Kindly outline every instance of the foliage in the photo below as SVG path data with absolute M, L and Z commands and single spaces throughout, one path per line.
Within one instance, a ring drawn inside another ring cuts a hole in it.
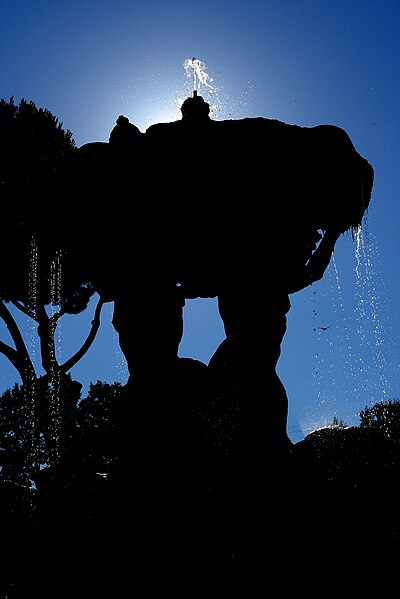
M 0 596 L 14 596 L 15 582 L 21 582 L 21 570 L 28 581 L 33 578 L 48 559 L 57 558 L 57 569 L 61 558 L 60 546 L 53 544 L 59 539 L 65 544 L 65 534 L 72 529 L 71 539 L 79 538 L 80 523 L 91 522 L 101 508 L 108 465 L 113 456 L 112 439 L 114 404 L 119 398 L 122 387 L 119 383 L 110 385 L 98 382 L 90 387 L 87 397 L 80 401 L 81 386 L 68 375 L 60 378 L 58 388 L 44 377 L 36 382 L 34 396 L 28 396 L 32 389 L 18 384 L 0 396 L 0 521 L 1 534 L 0 549 L 4 574 L 0 583 Z M 21 596 L 29 596 L 27 589 Z M 54 554 L 54 546 L 59 547 Z
M 29 487 L 31 483 L 31 466 L 33 460 L 46 461 L 42 435 L 38 435 L 34 448 L 32 444 L 31 433 L 31 418 L 27 418 L 27 404 L 23 388 L 16 384 L 13 388 L 4 392 L 0 398 L 0 449 L 1 481 L 8 481 Z
M 0 181 L 2 185 L 7 185 L 20 187 L 43 181 L 51 175 L 56 173 L 60 163 L 76 146 L 70 130 L 64 130 L 61 122 L 47 109 L 37 108 L 34 102 L 23 99 L 17 106 L 12 96 L 8 102 L 1 98 L 0 103 L 0 152 L 2 159 L 0 166 Z
M 0 396 L 0 481 L 17 483 L 29 487 L 37 474 L 41 469 L 68 463 L 72 467 L 92 464 L 94 468 L 105 464 L 112 458 L 113 427 L 115 415 L 115 407 L 121 394 L 122 387 L 120 383 L 109 384 L 98 381 L 90 385 L 87 397 L 81 400 L 81 385 L 72 379 L 70 375 L 65 375 L 57 383 L 50 384 L 45 376 L 38 380 L 34 388 L 34 395 L 28 396 L 31 390 L 22 385 L 15 385 Z
M 400 441 L 400 399 L 395 399 L 384 402 L 382 401 L 370 407 L 365 407 L 360 413 L 360 426 L 372 427 L 380 429 L 385 435 L 393 440 Z
M 327 424 L 327 427 L 332 428 L 347 428 L 348 426 L 343 420 L 338 418 L 337 416 L 333 416 L 333 418 L 331 422 Z
M 53 464 L 65 457 L 72 439 L 76 418 L 76 410 L 80 397 L 81 385 L 73 380 L 70 375 L 65 375 L 56 381 L 49 382 L 46 376 L 35 381 L 33 385 L 21 385 L 15 384 L 13 388 L 5 391 L 0 397 L 0 442 L 1 452 L 0 457 L 2 465 L 0 480 L 7 480 L 30 486 L 33 477 L 44 465 Z
M 85 308 L 93 291 L 86 280 L 78 280 L 70 263 L 71 258 L 63 250 L 61 236 L 63 215 L 67 214 L 71 200 L 65 180 L 68 165 L 73 159 L 77 150 L 71 131 L 63 129 L 62 124 L 49 110 L 36 107 L 33 101 L 22 100 L 18 106 L 12 97 L 9 102 L 0 99 L 0 182 L 2 193 L 2 216 L 7 225 L 4 229 L 0 243 L 0 254 L 3 258 L 0 285 L 0 299 L 7 301 L 21 300 L 30 309 L 35 302 L 44 305 L 57 302 L 65 312 L 78 313 Z M 54 268 L 62 269 L 62 286 L 54 293 Z
M 80 402 L 77 411 L 77 416 L 76 423 L 79 433 L 79 454 L 83 456 L 85 461 L 102 466 L 106 468 L 109 461 L 114 456 L 115 425 L 117 413 L 117 408 L 123 387 L 119 382 L 109 384 L 99 381 L 90 384 L 87 397 Z
M 73 163 L 77 150 L 71 131 L 63 129 L 62 123 L 47 109 L 37 108 L 34 102 L 22 99 L 18 106 L 12 97 L 9 102 L 0 99 L 0 183 L 2 195 L 2 219 L 5 224 L 0 241 L 0 317 L 4 322 L 10 334 L 13 345 L 0 340 L 0 352 L 7 357 L 19 373 L 23 386 L 38 385 L 37 377 L 32 361 L 15 317 L 6 304 L 11 303 L 15 308 L 34 321 L 39 338 L 42 365 L 49 379 L 55 380 L 66 373 L 86 353 L 93 342 L 100 323 L 100 314 L 102 303 L 98 304 L 90 332 L 81 348 L 63 364 L 58 364 L 56 357 L 55 334 L 59 319 L 65 314 L 78 314 L 86 308 L 94 290 L 79 254 L 68 251 L 65 242 L 66 236 L 71 237 L 71 223 L 76 223 L 76 214 L 71 212 L 73 187 L 67 184 L 69 166 Z M 64 218 L 68 220 L 68 225 L 63 225 Z M 32 388 L 26 395 L 32 395 Z
M 99 381 L 90 384 L 87 397 L 81 400 L 79 404 L 77 416 L 77 422 L 80 430 L 84 432 L 98 430 L 96 431 L 107 430 L 114 414 L 114 405 L 120 398 L 122 390 L 122 384 L 118 382 L 109 384 Z

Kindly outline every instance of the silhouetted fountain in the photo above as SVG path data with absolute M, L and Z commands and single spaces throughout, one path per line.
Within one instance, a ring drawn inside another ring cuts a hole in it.
M 141 572 L 178 563 L 183 570 L 190 563 L 208 564 L 223 561 L 271 559 L 260 546 L 280 554 L 302 534 L 301 517 L 307 522 L 307 541 L 318 533 L 320 506 L 344 518 L 347 487 L 332 486 L 331 458 L 337 448 L 344 448 L 350 437 L 342 435 L 329 453 L 331 438 L 312 436 L 294 446 L 286 436 L 287 394 L 276 372 L 291 295 L 323 277 L 340 234 L 357 231 L 370 203 L 374 170 L 342 129 L 328 125 L 306 128 L 260 117 L 218 121 L 210 119 L 210 107 L 194 86 L 193 94 L 182 104 L 182 120 L 155 124 L 142 133 L 121 114 L 107 142 L 94 142 L 77 149 L 61 175 L 70 208 L 50 245 L 56 245 L 76 278 L 94 287 L 104 302 L 114 302 L 113 323 L 129 369 L 129 379 L 117 407 L 113 445 L 114 456 L 103 488 L 87 521 L 80 515 L 77 530 L 64 532 L 69 540 L 79 528 L 81 557 L 94 553 L 95 571 L 108 569 L 110 592 L 121 574 L 120 530 L 129 535 L 138 550 L 134 561 Z M 177 357 L 183 330 L 182 312 L 186 299 L 217 297 L 226 336 L 207 366 L 199 361 Z M 194 173 L 210 171 L 211 190 L 194 184 Z M 398 458 L 395 450 L 374 437 L 374 447 Z M 346 445 L 350 462 L 345 482 L 351 484 L 355 459 Z M 366 541 L 358 521 L 356 542 Z M 84 581 L 90 588 L 94 583 L 91 568 Z M 211 150 L 218 152 L 218 165 L 209 159 Z M 37 239 L 47 238 L 45 225 Z M 374 529 L 374 538 L 380 540 L 380 531 Z M 333 516 L 334 529 L 340 522 Z
M 344 130 L 328 125 L 304 128 L 264 118 L 214 121 L 209 117 L 209 106 L 194 88 L 193 95 L 184 101 L 181 121 L 151 125 L 144 135 L 132 126 L 129 131 L 121 115 L 108 143 L 87 144 L 80 149 L 78 184 L 84 198 L 115 198 L 114 211 L 105 222 L 93 212 L 84 230 L 93 229 L 94 237 L 86 236 L 79 252 L 88 258 L 93 282 L 100 295 L 115 301 L 117 315 L 114 320 L 130 370 L 136 380 L 143 374 L 153 379 L 154 368 L 161 369 L 166 381 L 178 366 L 177 352 L 182 332 L 182 309 L 185 299 L 197 297 L 218 297 L 227 337 L 210 362 L 209 369 L 220 382 L 221 376 L 237 377 L 253 386 L 253 392 L 237 391 L 243 421 L 262 423 L 268 414 L 271 443 L 286 443 L 286 397 L 275 370 L 286 325 L 286 314 L 290 307 L 289 295 L 321 278 L 329 262 L 337 238 L 351 227 L 356 231 L 368 206 L 372 189 L 373 171 L 367 161 L 358 154 Z M 193 184 L 193 172 L 206 168 L 210 148 L 219 148 L 219 161 L 211 192 Z M 119 219 L 125 207 L 117 202 L 131 189 L 136 196 L 133 219 Z M 131 169 L 139 176 L 151 201 L 147 202 L 138 196 Z M 264 218 L 264 202 L 259 193 L 273 204 L 274 228 Z M 131 277 L 124 283 L 130 263 L 134 264 L 133 279 L 140 280 L 140 298 Z M 277 400 L 251 402 L 263 388 Z M 265 276 L 261 276 L 267 256 L 275 256 Z M 273 284 L 273 291 L 265 300 L 264 287 Z M 255 435 L 248 430 L 246 438 L 260 438 L 260 431 Z M 156 364 L 153 359 L 154 349 L 160 343 Z M 259 296 L 264 298 L 261 310 L 256 308 Z M 154 301 L 162 297 L 164 307 Z M 132 317 L 133 305 L 138 319 Z M 244 392 L 246 401 L 239 399 Z
M 188 507 L 203 500 L 210 505 L 203 489 L 212 489 L 212 498 L 226 507 L 230 497 L 243 497 L 243 490 L 266 501 L 261 481 L 267 471 L 271 488 L 288 488 L 281 483 L 293 458 L 293 447 L 286 434 L 287 396 L 276 370 L 292 294 L 322 278 L 339 235 L 349 230 L 357 231 L 370 202 L 374 169 L 358 154 L 344 130 L 328 125 L 306 128 L 264 118 L 218 121 L 210 119 L 210 108 L 194 86 L 193 94 L 182 105 L 182 120 L 153 125 L 143 134 L 121 114 L 108 142 L 87 144 L 78 149 L 72 180 L 80 212 L 86 203 L 91 209 L 71 245 L 68 225 L 64 239 L 67 250 L 79 256 L 79 264 L 104 301 L 115 301 L 113 322 L 131 374 L 121 401 L 118 439 L 119 469 L 110 475 L 126 493 L 124 475 L 135 455 L 138 486 L 145 490 L 139 504 L 154 515 L 150 529 L 170 534 L 167 513 L 174 513 L 174 521 L 185 519 L 179 512 L 187 513 L 178 497 L 186 495 Z M 207 367 L 198 361 L 177 358 L 183 329 L 182 310 L 186 299 L 217 296 L 226 336 Z M 231 535 L 230 526 L 239 505 L 234 501 L 218 523 L 207 509 L 205 513 L 222 537 Z M 194 184 L 194 174 L 211 168 L 210 148 L 218 152 L 218 165 L 210 175 L 212 191 Z M 166 488 L 174 490 L 156 519 L 154 500 Z M 283 490 L 265 504 L 271 514 L 278 509 Z M 239 527 L 242 532 L 252 530 L 248 511 Z M 112 211 L 105 216 L 98 206 L 112 198 Z M 132 196 L 132 209 L 125 205 Z

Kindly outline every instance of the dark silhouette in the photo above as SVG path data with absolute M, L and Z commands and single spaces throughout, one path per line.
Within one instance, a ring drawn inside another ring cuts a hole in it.
M 196 89 L 191 97 L 186 98 L 181 107 L 182 119 L 185 123 L 190 123 L 190 122 L 198 124 L 200 122 L 205 122 L 209 119 L 210 109 L 209 105 L 202 97 L 198 95 Z
M 83 200 L 102 201 L 110 208 L 104 221 L 95 209 L 88 218 L 90 235 L 84 237 L 78 255 L 85 258 L 90 279 L 104 301 L 115 301 L 113 321 L 131 373 L 121 400 L 116 443 L 117 461 L 110 474 L 118 497 L 131 497 L 125 473 L 135 465 L 135 486 L 142 491 L 135 499 L 136 510 L 149 516 L 143 522 L 143 537 L 151 531 L 159 538 L 179 537 L 181 543 L 199 544 L 195 559 L 231 558 L 242 559 L 244 548 L 255 544 L 257 536 L 269 535 L 272 545 L 288 532 L 282 516 L 291 500 L 296 479 L 292 444 L 286 434 L 288 398 L 276 373 L 291 295 L 322 278 L 339 235 L 358 227 L 371 199 L 373 168 L 356 151 L 344 130 L 325 125 L 309 129 L 261 118 L 217 122 L 209 118 L 208 105 L 196 95 L 184 103 L 181 121 L 152 125 L 124 150 L 124 161 L 116 159 L 118 144 L 90 144 L 78 150 L 80 169 L 77 187 Z M 184 299 L 196 297 L 217 297 L 227 336 L 207 366 L 177 357 L 182 332 Z M 126 202 L 132 201 L 131 217 L 126 219 Z M 213 538 L 212 548 L 207 546 L 207 537 Z M 131 510 L 124 502 L 123 515 Z M 273 516 L 276 526 L 269 530 Z
M 137 133 L 128 148 L 123 137 L 113 136 L 112 148 L 126 151 L 125 158 L 140 172 L 154 169 L 153 181 L 148 178 L 148 200 L 139 200 L 140 222 L 151 223 L 145 234 L 120 222 L 108 254 L 115 256 L 111 263 L 111 277 L 107 276 L 103 260 L 96 284 L 98 292 L 116 301 L 114 321 L 133 381 L 146 377 L 146 394 L 151 388 L 150 403 L 161 394 L 166 395 L 166 380 L 177 385 L 178 349 L 182 334 L 182 310 L 185 298 L 218 296 L 220 313 L 224 322 L 226 338 L 210 361 L 209 375 L 222 393 L 236 380 L 233 401 L 239 405 L 241 438 L 244 445 L 257 444 L 251 455 L 263 455 L 273 447 L 282 450 L 291 446 L 286 434 L 287 400 L 285 390 L 275 371 L 286 326 L 286 315 L 290 307 L 289 296 L 320 279 L 329 263 L 337 238 L 352 227 L 358 226 L 370 200 L 373 172 L 367 161 L 358 155 L 346 134 L 337 127 L 323 126 L 307 129 L 261 118 L 219 122 L 210 120 L 208 104 L 196 93 L 182 104 L 182 121 L 153 125 L 142 135 Z M 128 256 L 137 257 L 133 272 L 140 285 L 126 284 L 126 274 L 117 270 L 128 268 Z M 131 178 L 128 171 L 114 187 L 114 193 Z M 162 374 L 162 389 L 156 391 L 155 369 Z M 256 427 L 268 421 L 269 434 L 265 435 Z M 128 127 L 128 119 L 119 116 L 121 130 Z M 265 201 L 271 205 L 268 218 L 264 218 Z M 213 167 L 212 154 L 214 147 L 218 153 Z M 211 190 L 203 191 L 208 176 Z
M 13 265 L 18 264 L 32 233 L 37 241 L 42 263 L 48 265 L 58 250 L 68 288 L 64 305 L 78 313 L 95 290 L 100 295 L 100 304 L 114 302 L 113 323 L 129 367 L 129 382 L 107 402 L 107 422 L 93 416 L 104 408 L 100 390 L 81 406 L 87 416 L 76 423 L 78 443 L 62 437 L 69 459 L 48 468 L 37 478 L 35 517 L 26 534 L 15 538 L 14 548 L 28 542 L 32 526 L 53 579 L 70 580 L 70 593 L 76 596 L 111 596 L 124 591 L 134 561 L 135 573 L 142 580 L 155 571 L 169 574 L 178 562 L 181 571 L 198 564 L 197 576 L 214 563 L 268 563 L 269 578 L 300 537 L 307 544 L 318 534 L 322 503 L 337 530 L 341 516 L 349 528 L 346 505 L 352 480 L 365 486 L 355 500 L 362 501 L 371 489 L 377 496 L 374 452 L 394 466 L 385 469 L 386 493 L 394 492 L 391 483 L 400 461 L 395 445 L 373 436 L 369 455 L 364 446 L 365 437 L 347 429 L 317 434 L 294 446 L 286 434 L 288 398 L 276 371 L 290 308 L 290 296 L 323 278 L 338 237 L 359 227 L 370 202 L 374 169 L 359 155 L 345 131 L 329 125 L 306 128 L 262 118 L 212 121 L 208 104 L 196 92 L 182 104 L 182 120 L 153 125 L 143 133 L 120 114 L 107 142 L 93 142 L 69 152 L 50 179 L 58 199 L 51 215 L 22 209 L 23 219 L 9 210 L 13 229 L 22 224 L 24 245 L 12 244 Z M 178 357 L 186 298 L 216 297 L 226 336 L 208 364 Z M 340 472 L 332 475 L 331 460 L 336 448 L 343 446 L 352 464 L 341 487 Z M 42 332 L 50 327 L 42 308 L 49 300 L 47 267 L 37 275 L 44 290 L 40 324 Z M 351 542 L 358 548 L 368 539 L 362 524 L 369 515 L 362 509 Z M 371 540 L 395 545 L 389 530 L 379 530 L 368 521 Z M 360 463 L 359 445 L 371 467 L 364 478 L 355 476 Z M 127 562 L 121 531 L 134 551 Z M 307 554 L 318 561 L 321 540 Z M 54 360 L 52 346 L 44 356 L 49 369 Z M 77 415 L 76 390 L 67 398 Z M 34 574 L 41 562 L 37 557 L 27 568 Z M 30 585 L 30 577 L 18 589 L 22 598 Z M 324 557 L 331 544 L 328 538 L 323 540 Z M 43 587 L 54 597 L 52 582 Z M 162 576 L 162 589 L 171 588 Z M 335 434 L 332 455 L 328 451 Z
M 122 157 L 132 149 L 132 145 L 134 145 L 142 135 L 138 127 L 131 123 L 128 118 L 123 115 L 120 115 L 117 120 L 115 126 L 111 132 L 109 138 L 109 142 L 112 148 L 116 150 L 120 155 Z
M 178 385 L 175 375 L 184 363 L 177 358 L 183 323 L 182 314 L 185 298 L 217 296 L 227 337 L 210 362 L 209 375 L 221 389 L 232 376 L 237 377 L 237 398 L 243 432 L 251 422 L 263 421 L 267 404 L 271 423 L 269 439 L 283 446 L 287 443 L 286 428 L 287 397 L 275 371 L 290 305 L 289 295 L 322 278 L 339 235 L 359 225 L 370 201 L 374 169 L 357 153 L 344 130 L 328 125 L 304 128 L 262 118 L 218 122 L 210 119 L 208 105 L 196 92 L 182 104 L 182 120 L 151 126 L 144 134 L 124 116 L 120 115 L 107 143 L 93 142 L 74 151 L 68 136 L 60 137 L 66 146 L 56 167 L 38 179 L 45 189 L 49 202 L 55 190 L 61 199 L 53 211 L 32 213 L 22 207 L 12 222 L 25 224 L 16 241 L 5 243 L 24 264 L 23 272 L 30 268 L 26 258 L 33 233 L 40 251 L 40 286 L 49 281 L 48 271 L 56 254 L 62 262 L 63 290 L 69 289 L 62 309 L 80 311 L 96 288 L 102 301 L 115 301 L 115 323 L 131 374 L 126 396 L 132 383 L 152 387 L 161 380 L 162 389 L 150 393 L 152 401 L 165 392 L 165 380 Z M 42 306 L 40 332 L 52 328 Z M 54 360 L 49 350 L 43 359 L 49 369 Z M 37 186 L 39 167 L 28 178 Z M 73 290 L 78 289 L 83 300 L 75 307 L 78 296 Z M 261 438 L 247 431 L 244 438 Z M 13 143 L 12 136 L 8 136 L 4 148 Z M 126 219 L 126 202 L 131 215 Z M 153 376 L 155 366 L 160 376 Z
M 89 281 L 81 277 L 79 269 L 72 265 L 59 236 L 58 224 L 61 214 L 69 205 L 68 186 L 63 183 L 64 168 L 78 151 L 70 131 L 64 131 L 62 125 L 52 113 L 24 100 L 16 105 L 12 97 L 9 102 L 0 100 L 0 160 L 1 208 L 4 225 L 0 241 L 0 317 L 10 335 L 0 342 L 0 352 L 10 361 L 21 381 L 17 398 L 13 393 L 5 404 L 11 412 L 20 401 L 26 418 L 24 434 L 14 430 L 12 445 L 18 455 L 25 455 L 21 475 L 26 484 L 39 470 L 43 451 L 47 452 L 46 464 L 52 464 L 62 459 L 65 453 L 65 438 L 69 433 L 72 409 L 73 391 L 67 373 L 88 351 L 100 326 L 101 300 L 97 304 L 90 330 L 85 340 L 71 356 L 57 356 L 56 345 L 59 324 L 65 314 L 77 314 L 86 308 L 94 290 Z M 20 330 L 20 315 L 28 321 L 33 335 L 25 339 Z M 37 333 L 37 355 L 30 351 L 30 343 Z M 9 453 L 9 445 L 7 439 L 0 446 Z M 34 358 L 40 356 L 40 367 Z M 4 467 L 2 471 L 3 476 L 9 471 Z

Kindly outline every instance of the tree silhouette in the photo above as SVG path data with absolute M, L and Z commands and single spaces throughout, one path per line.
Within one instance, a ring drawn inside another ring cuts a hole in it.
M 1 467 L 0 480 L 6 482 L 16 483 L 30 487 L 35 484 L 34 478 L 43 467 L 52 465 L 67 458 L 72 439 L 76 434 L 76 413 L 80 395 L 81 385 L 73 381 L 70 375 L 65 375 L 59 390 L 56 402 L 53 396 L 53 389 L 44 376 L 36 380 L 34 397 L 29 396 L 31 389 L 27 390 L 24 385 L 15 384 L 13 388 L 5 391 L 0 397 L 0 445 L 1 449 L 0 458 Z
M 81 399 L 80 386 L 66 374 L 62 389 L 64 394 L 61 405 L 65 412 L 62 429 L 57 427 L 58 417 L 57 408 L 53 405 L 49 415 L 48 406 L 51 402 L 51 391 L 44 377 L 39 380 L 36 399 L 37 415 L 35 425 L 38 430 L 38 445 L 32 448 L 31 420 L 23 387 L 16 384 L 12 389 L 4 392 L 0 397 L 0 521 L 2 532 L 0 546 L 4 574 L 0 582 L 0 595 L 12 597 L 26 596 L 25 584 L 29 579 L 29 568 L 35 569 L 34 564 L 41 568 L 47 562 L 47 577 L 53 573 L 48 561 L 53 559 L 53 550 L 61 562 L 60 538 L 52 536 L 53 527 L 57 530 L 62 522 L 77 534 L 81 532 L 80 527 L 93 520 L 101 509 L 107 476 L 113 461 L 113 433 L 115 406 L 120 396 L 122 386 L 118 382 L 112 385 L 98 381 L 90 386 L 86 397 Z M 32 481 L 32 470 L 27 466 L 32 460 L 33 450 L 41 467 Z
M 68 212 L 69 198 L 63 178 L 66 164 L 73 159 L 76 147 L 70 131 L 65 131 L 57 119 L 50 111 L 36 107 L 34 103 L 23 100 L 16 106 L 12 97 L 9 102 L 0 100 L 0 176 L 3 218 L 6 224 L 0 242 L 0 318 L 5 322 L 12 344 L 0 339 L 0 351 L 18 371 L 22 385 L 19 391 L 25 394 L 25 403 L 31 420 L 37 418 L 38 410 L 35 401 L 39 396 L 44 397 L 43 386 L 49 386 L 51 403 L 58 403 L 65 394 L 61 389 L 66 380 L 65 375 L 85 354 L 93 342 L 100 324 L 100 317 L 103 300 L 98 300 L 90 330 L 84 342 L 75 354 L 62 363 L 57 360 L 56 335 L 57 326 L 63 314 L 78 314 L 86 308 L 94 290 L 90 283 L 76 266 L 75 259 L 60 242 L 61 219 L 64 212 Z M 41 382 L 17 321 L 18 312 L 31 319 L 38 336 L 42 367 L 45 373 Z M 35 457 L 32 467 L 36 471 L 39 465 Z M 39 447 L 41 440 L 37 437 L 32 443 Z M 65 415 L 66 411 L 60 407 L 59 414 Z M 36 434 L 37 427 L 32 427 L 32 434 Z
M 94 472 L 101 470 L 106 473 L 114 456 L 114 447 L 116 406 L 121 395 L 122 385 L 118 382 L 110 384 L 99 381 L 90 384 L 87 396 L 81 400 L 81 385 L 73 380 L 70 375 L 65 375 L 60 391 L 61 395 L 60 405 L 55 404 L 52 397 L 52 389 L 45 376 L 37 380 L 35 402 L 35 422 L 32 422 L 31 406 L 26 401 L 26 393 L 23 385 L 15 384 L 13 388 L 5 391 L 0 397 L 0 481 L 24 486 L 28 488 L 36 484 L 38 480 L 32 480 L 32 472 L 29 467 L 33 459 L 39 464 L 41 470 L 59 466 Z M 33 447 L 32 428 L 36 428 L 36 438 L 37 444 Z
M 114 445 L 117 405 L 122 393 L 122 384 L 118 382 L 111 384 L 98 381 L 90 384 L 87 396 L 79 402 L 77 409 L 76 420 L 79 442 L 79 454 L 78 458 L 81 463 L 90 464 L 107 471 L 108 465 L 114 454 Z
M 400 441 L 400 399 L 395 399 L 384 402 L 382 401 L 377 403 L 370 407 L 365 407 L 360 413 L 360 426 L 377 428 L 383 432 L 388 437 L 396 441 Z
M 344 419 L 339 418 L 335 415 L 334 415 L 331 422 L 328 422 L 327 427 L 334 428 L 338 428 L 342 429 L 347 427 L 348 426 L 345 421 L 342 420 Z

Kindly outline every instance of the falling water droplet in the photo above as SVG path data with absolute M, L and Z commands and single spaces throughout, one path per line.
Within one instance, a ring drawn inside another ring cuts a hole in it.
M 60 458 L 60 440 L 61 418 L 60 402 L 61 384 L 61 375 L 57 359 L 57 347 L 61 353 L 61 330 L 58 319 L 58 309 L 61 303 L 62 286 L 61 277 L 61 253 L 57 250 L 55 256 L 51 263 L 50 270 L 50 308 L 51 312 L 50 319 L 50 336 L 49 341 L 50 345 L 49 349 L 52 356 L 50 372 L 50 428 L 49 433 L 52 439 L 52 457 L 55 462 L 58 462 Z
M 30 244 L 29 262 L 28 283 L 28 298 L 29 308 L 35 316 L 37 312 L 38 292 L 38 247 L 35 239 L 32 236 Z M 37 325 L 34 319 L 30 319 L 29 335 L 28 342 L 30 355 L 34 364 L 36 360 L 37 338 Z
M 116 361 L 117 380 L 124 385 L 127 381 L 129 377 L 126 358 L 125 357 L 121 350 L 119 342 L 119 336 L 114 327 L 111 327 L 114 348 Z
M 389 360 L 392 349 L 389 344 L 390 336 L 390 326 L 385 326 L 385 314 L 383 296 L 385 289 L 383 277 L 379 276 L 379 259 L 376 241 L 374 241 L 368 229 L 368 223 L 365 219 L 365 231 L 360 226 L 356 233 L 356 257 L 357 261 L 356 276 L 356 291 L 358 302 L 357 307 L 360 325 L 359 329 L 360 341 L 370 357 L 369 362 L 366 361 L 365 374 L 368 378 L 365 387 L 367 394 L 366 400 L 363 407 L 380 402 L 387 402 L 392 395 L 388 379 Z M 369 331 L 369 339 L 365 338 Z
M 39 433 L 38 428 L 37 399 L 37 380 L 34 371 L 29 376 L 29 382 L 25 390 L 24 404 L 25 408 L 25 424 L 27 428 L 27 450 L 26 454 L 28 463 L 25 465 L 31 473 L 36 472 L 39 467 L 38 445 L 37 441 Z M 30 241 L 29 258 L 28 285 L 28 308 L 34 317 L 29 320 L 29 333 L 27 343 L 33 366 L 36 360 L 37 326 L 35 319 L 37 313 L 38 303 L 38 247 L 35 239 L 33 236 Z
M 352 425 L 357 425 L 360 411 L 366 407 L 393 397 L 388 382 L 388 371 L 390 363 L 390 357 L 396 354 L 390 344 L 392 337 L 383 300 L 385 289 L 383 277 L 381 276 L 377 246 L 369 232 L 365 218 L 362 225 L 353 232 L 354 250 L 353 285 L 345 272 L 346 284 L 342 287 L 339 267 L 334 254 L 324 279 L 330 284 L 325 297 L 314 290 L 312 294 L 312 304 L 314 327 L 317 345 L 316 356 L 316 365 L 313 376 L 316 393 L 314 407 L 310 407 L 309 425 L 313 422 L 317 428 L 330 421 L 334 415 Z M 325 299 L 329 299 L 329 329 L 321 325 L 326 323 L 320 321 L 325 316 L 324 306 L 320 303 Z M 304 429 L 313 430 L 310 426 L 303 426 Z

